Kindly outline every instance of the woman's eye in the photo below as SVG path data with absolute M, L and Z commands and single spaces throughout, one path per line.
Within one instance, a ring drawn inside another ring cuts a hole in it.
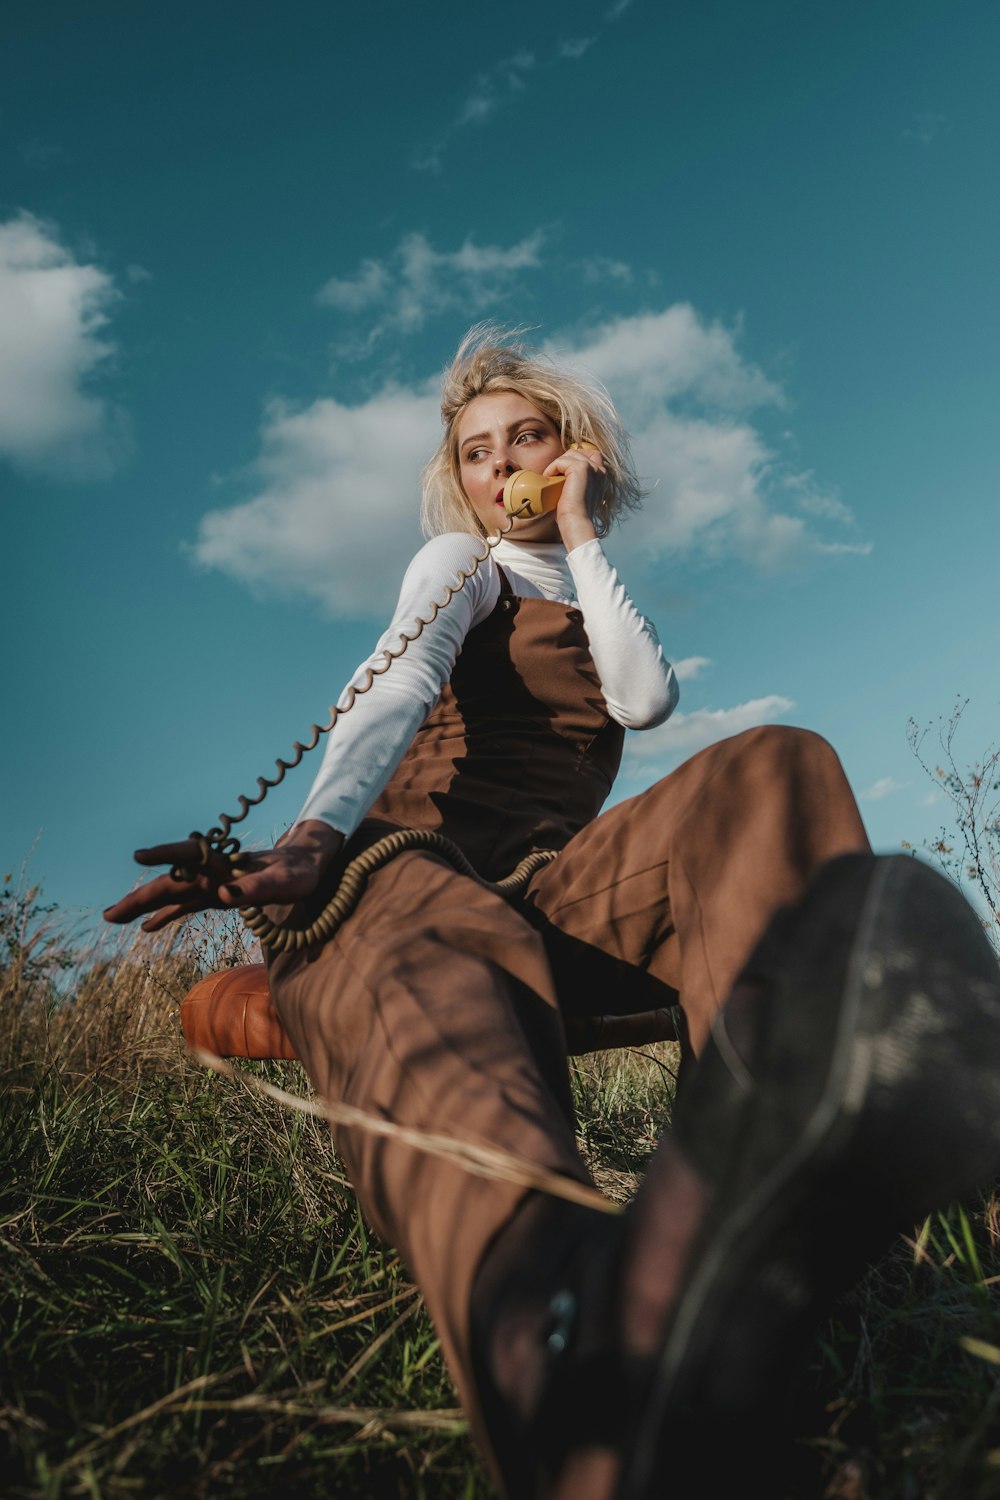
M 484 456 L 485 450 L 478 448 L 470 451 L 466 456 L 467 462 L 476 462 Z
M 538 440 L 540 436 L 538 432 L 531 430 L 527 430 L 520 433 L 516 440 L 517 443 L 521 443 L 525 440 Z

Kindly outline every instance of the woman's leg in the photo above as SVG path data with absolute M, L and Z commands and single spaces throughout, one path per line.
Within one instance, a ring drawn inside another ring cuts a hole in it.
M 563 1029 L 541 939 L 510 906 L 431 857 L 410 852 L 375 874 L 359 910 L 323 948 L 272 959 L 269 980 L 281 1019 L 320 1096 L 355 1106 L 397 1124 L 503 1150 L 581 1182 L 591 1181 L 576 1151 Z M 424 1295 L 464 1405 L 483 1437 L 470 1363 L 469 1327 L 474 1277 L 488 1246 L 532 1195 L 519 1183 L 481 1178 L 395 1139 L 337 1126 L 333 1134 L 367 1219 L 400 1253 Z M 573 1210 L 598 1222 L 599 1211 Z
M 745 961 L 776 911 L 799 901 L 813 872 L 836 855 L 870 850 L 861 817 L 837 756 L 826 741 L 809 731 L 765 726 L 722 741 L 697 754 L 650 789 L 608 811 L 577 835 L 554 863 L 539 872 L 532 884 L 527 913 L 544 937 L 562 1005 L 568 1017 L 623 1014 L 669 1006 L 679 998 L 695 1053 L 702 1049 L 715 1014 L 727 998 Z
M 1000 991 L 996 963 L 975 916 L 955 887 L 916 860 L 873 857 L 845 777 L 829 745 L 798 730 L 757 730 L 713 746 L 655 787 L 588 826 L 532 884 L 532 917 L 544 936 L 564 1007 L 571 1012 L 632 1011 L 680 996 L 699 1063 L 677 1102 L 671 1135 L 654 1158 L 626 1221 L 619 1267 L 600 1399 L 613 1410 L 617 1390 L 627 1392 L 627 1407 L 602 1426 L 593 1398 L 580 1418 L 581 1374 L 596 1383 L 600 1367 L 580 1347 L 550 1373 L 548 1407 L 561 1422 L 565 1459 L 550 1492 L 555 1500 L 651 1500 L 655 1494 L 734 1493 L 755 1470 L 781 1482 L 782 1404 L 826 1307 L 903 1228 L 994 1177 L 1000 1166 L 1000 1137 L 982 1124 L 1000 1118 Z
M 759 1082 L 705 1042 L 712 1019 L 770 917 L 799 898 L 812 873 L 839 854 L 867 851 L 867 840 L 835 755 L 820 739 L 795 731 L 755 731 L 707 751 L 645 795 L 603 816 L 534 882 L 529 929 L 516 913 L 427 857 L 407 855 L 376 876 L 361 912 L 316 956 L 279 959 L 272 970 L 280 1014 L 319 1091 L 407 1125 L 492 1144 L 587 1182 L 573 1142 L 562 1035 L 549 959 L 564 985 L 564 1006 L 629 1011 L 680 992 L 703 1060 L 671 1141 L 657 1155 L 620 1233 L 604 1234 L 604 1215 L 550 1204 L 513 1183 L 478 1180 L 404 1145 L 351 1130 L 335 1132 L 367 1215 L 402 1252 L 424 1293 L 470 1417 L 501 1460 L 510 1495 L 545 1494 L 555 1500 L 610 1500 L 624 1468 L 629 1499 L 660 1494 L 683 1446 L 695 1489 L 708 1452 L 743 1453 L 772 1405 L 768 1391 L 792 1372 L 802 1333 L 800 1313 L 761 1300 L 787 1284 L 788 1261 L 805 1290 L 806 1330 L 849 1269 L 880 1248 L 887 1230 L 984 1178 L 997 1152 L 968 1121 L 968 1097 L 983 1117 L 996 1118 L 996 969 L 970 916 L 942 908 L 932 880 L 915 881 L 927 915 L 908 897 L 912 861 L 890 861 L 888 885 L 870 877 L 874 860 L 839 861 L 811 892 L 784 945 L 766 959 L 761 1013 L 770 1017 Z M 842 1178 L 865 1180 L 853 1212 L 837 1213 L 815 1247 L 808 1233 Z M 923 1130 L 937 1155 L 899 1156 L 932 1098 L 935 1107 Z M 930 1004 L 937 1043 L 933 1057 L 920 1044 Z M 850 1160 L 842 1173 L 841 1132 L 850 1123 Z M 626 992 L 601 994 L 600 969 Z M 928 1088 L 935 1069 L 953 1083 Z M 886 1183 L 901 1185 L 887 1208 Z M 703 1425 L 691 1430 L 692 1399 Z

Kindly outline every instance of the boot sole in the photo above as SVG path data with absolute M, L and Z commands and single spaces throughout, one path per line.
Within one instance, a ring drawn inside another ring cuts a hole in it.
M 779 1087 L 744 1089 L 735 1130 L 730 1118 L 728 1158 L 710 1174 L 718 1211 L 686 1277 L 634 1435 L 628 1444 L 615 1500 L 650 1500 L 662 1494 L 721 1494 L 748 1477 L 747 1462 L 764 1455 L 787 1387 L 823 1313 L 902 1227 L 1000 1176 L 1000 970 L 974 914 L 951 883 L 914 859 L 849 857 L 827 866 L 807 896 L 767 1001 L 771 1018 L 754 1067 L 760 1080 L 778 1079 Z M 678 1142 L 702 1129 L 696 1075 Z M 739 1095 L 721 1045 L 710 1061 L 731 1101 Z M 845 930 L 855 937 L 837 948 Z

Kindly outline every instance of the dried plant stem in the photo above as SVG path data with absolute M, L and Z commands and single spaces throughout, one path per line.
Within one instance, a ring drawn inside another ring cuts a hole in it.
M 498 1148 L 405 1126 L 347 1104 L 305 1099 L 242 1072 L 217 1055 L 196 1049 L 192 1055 L 207 1068 L 238 1081 L 253 1090 L 274 1099 L 288 1109 L 325 1119 L 329 1122 L 395 1140 L 416 1150 L 436 1156 L 473 1175 L 517 1184 L 608 1214 L 621 1214 L 622 1207 L 608 1199 L 595 1188 Z

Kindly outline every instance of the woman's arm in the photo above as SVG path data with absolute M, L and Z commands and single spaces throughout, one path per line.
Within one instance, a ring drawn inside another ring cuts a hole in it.
M 327 739 L 322 764 L 298 819 L 271 850 L 241 852 L 237 876 L 226 859 L 213 854 L 190 883 L 167 874 L 156 877 L 107 909 L 104 914 L 110 922 L 125 923 L 144 915 L 143 930 L 153 931 L 202 909 L 290 903 L 312 893 L 325 870 L 384 786 L 447 682 L 468 630 L 488 616 L 499 595 L 499 575 L 491 555 L 427 627 L 337 722 Z M 434 601 L 442 601 L 462 570 L 468 570 L 483 544 L 470 535 L 454 533 L 432 539 L 415 557 L 405 576 L 393 620 L 373 653 L 350 680 L 359 688 L 367 681 L 368 669 L 383 665 L 382 651 L 398 649 L 402 633 L 413 635 L 418 618 L 427 618 Z M 191 868 L 199 867 L 200 845 L 189 839 L 136 851 L 135 860 L 144 867 L 167 864 Z M 346 688 L 339 702 L 345 704 L 350 692 Z
M 605 468 L 602 455 L 594 448 L 570 450 L 546 468 L 545 474 L 564 474 L 567 478 L 556 510 L 557 521 L 587 631 L 588 640 L 609 712 L 623 727 L 641 729 L 661 724 L 675 708 L 679 695 L 676 676 L 663 654 L 653 625 L 638 612 L 603 551 L 591 518 Z
M 611 716 L 625 727 L 636 729 L 650 728 L 667 720 L 680 698 L 677 680 L 670 663 L 665 659 L 653 625 L 636 608 L 598 540 L 590 540 L 568 552 L 568 562 L 583 616 L 591 651 Z
M 327 740 L 323 761 L 297 820 L 320 819 L 349 837 L 386 785 L 419 728 L 438 701 L 469 630 L 488 616 L 499 596 L 499 578 L 492 554 L 419 636 L 365 692 L 360 692 L 350 710 L 338 721 Z M 461 572 L 468 570 L 484 544 L 470 535 L 451 533 L 433 538 L 417 554 L 406 573 L 393 619 L 370 657 L 358 668 L 337 703 L 341 707 L 349 700 L 351 687 L 363 688 L 369 673 L 384 666 L 384 651 L 397 651 L 403 634 L 413 635 L 416 619 L 428 617 L 433 601 L 442 601 Z

